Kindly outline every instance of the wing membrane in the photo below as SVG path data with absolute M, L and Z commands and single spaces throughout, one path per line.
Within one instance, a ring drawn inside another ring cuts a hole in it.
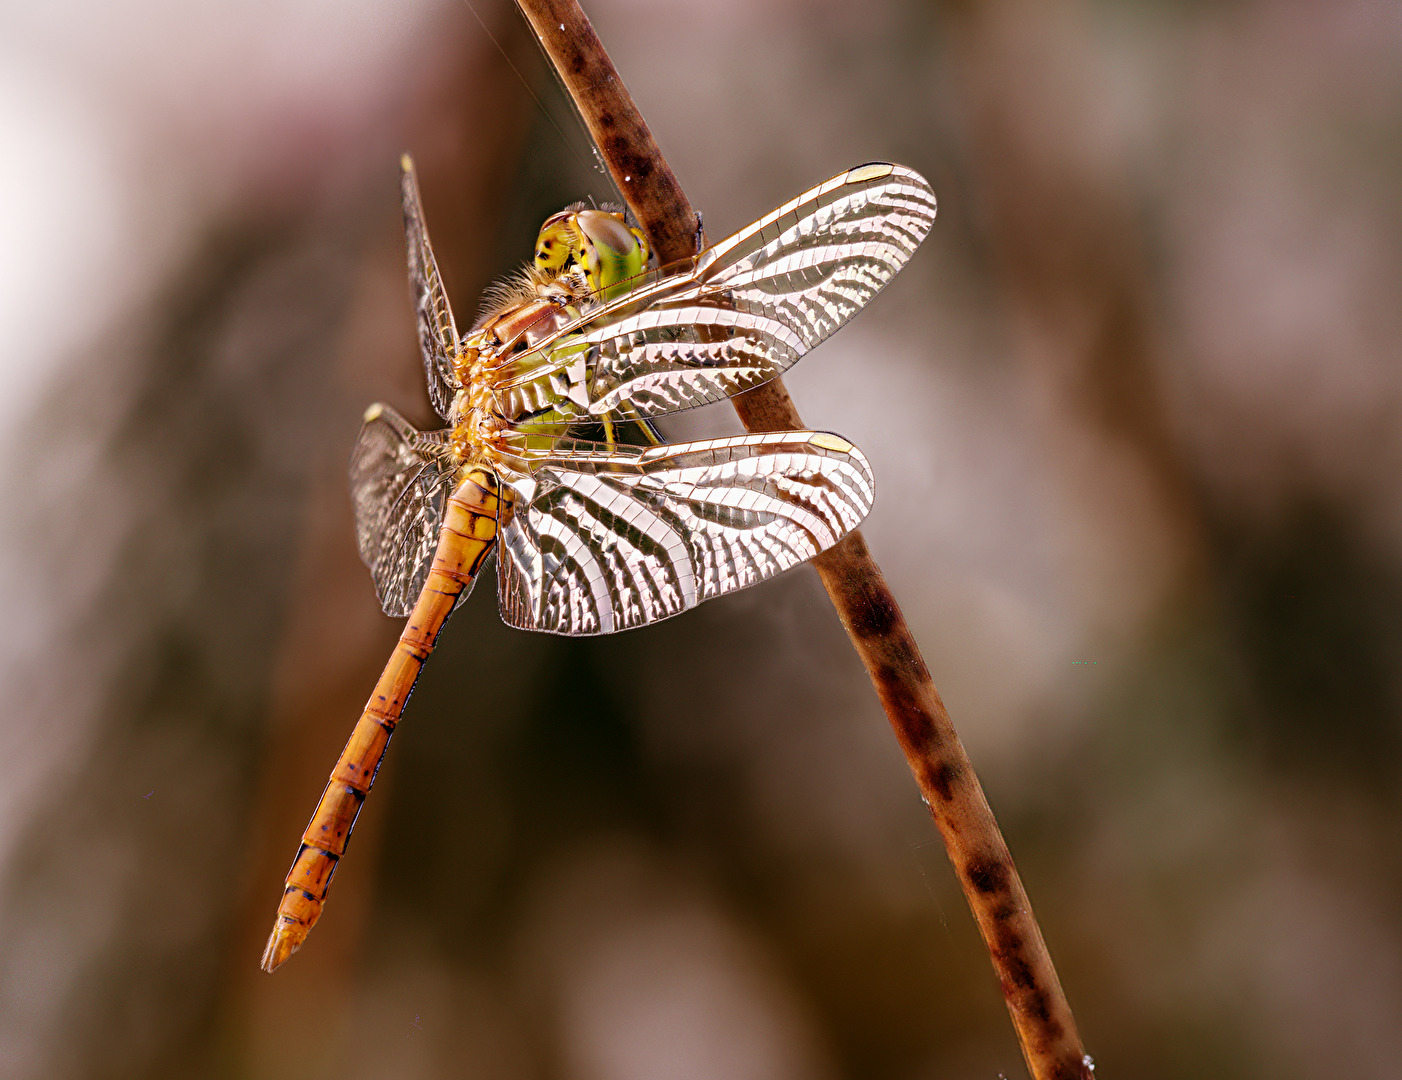
M 848 442 L 828 433 L 788 432 L 658 446 L 644 449 L 562 441 L 550 454 L 531 454 L 531 473 L 508 483 L 514 494 L 512 511 L 503 515 L 498 554 L 499 607 L 504 620 L 517 627 L 575 636 L 613 632 L 665 619 L 710 598 L 756 583 L 817 555 L 855 528 L 873 505 L 873 478 L 865 457 Z
M 418 331 L 430 399 L 437 414 L 446 420 L 457 388 L 452 363 L 459 341 L 453 317 L 426 230 L 417 181 L 411 159 L 405 154 L 401 161 L 402 168 L 401 187 L 410 277 L 417 313 Z
M 877 163 L 848 171 L 811 190 L 685 264 L 656 273 L 622 299 L 606 304 L 537 345 L 535 351 L 560 357 L 495 387 L 504 415 L 512 416 L 515 402 L 548 393 L 547 385 L 567 375 L 572 385 L 583 384 L 559 406 L 566 411 L 575 400 L 576 415 L 598 417 L 627 406 L 627 415 L 652 417 L 720 400 L 774 378 L 850 319 L 899 271 L 931 228 L 937 210 L 934 194 L 921 176 L 901 166 Z
M 388 405 L 371 406 L 351 456 L 350 481 L 360 555 L 371 571 L 384 613 L 402 618 L 410 613 L 425 581 L 435 552 L 447 497 L 451 494 L 456 470 L 448 451 L 447 432 L 420 433 Z M 470 583 L 458 602 L 470 592 Z

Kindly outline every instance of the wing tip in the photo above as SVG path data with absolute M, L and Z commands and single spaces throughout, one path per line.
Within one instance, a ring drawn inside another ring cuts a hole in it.
M 844 178 L 844 184 L 861 184 L 886 179 L 894 175 L 900 176 L 919 188 L 926 194 L 933 210 L 937 208 L 937 198 L 928 180 L 920 173 L 906 166 L 887 162 L 876 161 L 857 166 L 847 172 Z

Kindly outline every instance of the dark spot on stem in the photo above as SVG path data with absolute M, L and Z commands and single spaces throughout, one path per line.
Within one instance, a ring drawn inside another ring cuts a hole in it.
M 1038 986 L 1037 974 L 1026 958 L 1026 942 L 1020 932 L 1004 924 L 989 943 L 990 951 L 995 960 L 1004 994 L 1010 1002 L 1016 1003 L 1020 1011 L 1038 1016 L 1037 1009 L 1049 1015 L 1045 989 Z M 1040 997 L 1040 1003 L 1029 1000 L 1029 994 L 1033 997 Z
M 1055 1070 L 1051 1075 L 1053 1080 L 1086 1080 L 1090 1075 L 1085 1069 L 1083 1063 L 1079 1061 L 1074 1062 L 1068 1061 L 1060 1061 L 1056 1063 Z
M 1055 1039 L 1061 1035 L 1061 1026 L 1051 1021 L 1051 1015 L 1046 993 L 1042 989 L 1026 996 L 1022 1003 L 1024 1010 L 1045 1027 L 1047 1036 Z M 1055 1034 L 1049 1029 L 1048 1024 L 1055 1024 Z
M 938 732 L 927 711 L 903 679 L 900 671 L 889 665 L 882 665 L 875 670 L 874 677 L 878 691 L 887 708 L 888 716 L 902 738 L 921 756 L 930 756 L 937 750 L 941 740 Z
M 895 628 L 901 617 L 888 593 L 863 588 L 857 591 L 852 603 L 848 607 L 849 623 L 854 634 L 864 640 L 887 635 Z
M 881 648 L 884 652 L 888 663 L 899 670 L 907 680 L 923 683 L 930 682 L 929 673 L 907 628 L 897 610 L 896 615 L 897 622 L 894 633 L 881 643 Z
M 935 768 L 926 771 L 926 787 L 934 792 L 940 800 L 947 802 L 951 799 L 953 794 L 952 789 L 954 781 L 958 778 L 960 771 L 956 766 L 948 762 L 940 762 Z
M 1005 982 L 1018 990 L 1029 990 L 1036 986 L 1035 976 L 1031 968 L 1020 954 L 1021 943 L 1019 938 L 1015 947 L 1018 954 L 1005 960 L 1004 971 Z
M 980 893 L 985 895 L 1006 891 L 1009 883 L 1009 870 L 1004 862 L 995 858 L 972 859 L 965 867 L 965 874 L 971 885 Z

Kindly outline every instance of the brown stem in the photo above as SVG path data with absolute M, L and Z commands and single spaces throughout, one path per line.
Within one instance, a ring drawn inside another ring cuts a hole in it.
M 1016 869 L 977 778 L 894 597 L 858 531 L 812 561 L 871 679 L 948 851 L 991 956 L 1031 1074 L 1037 1080 L 1089 1080 L 1091 1074 L 1072 1015 Z M 581 115 L 617 185 L 664 263 L 692 255 L 696 241 L 697 217 L 577 0 L 517 0 Z M 749 431 L 802 429 L 804 425 L 782 383 L 777 379 L 733 399 L 738 414 Z

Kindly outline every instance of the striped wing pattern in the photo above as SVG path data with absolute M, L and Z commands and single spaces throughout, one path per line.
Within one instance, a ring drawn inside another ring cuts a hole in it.
M 825 550 L 858 525 L 873 504 L 873 476 L 864 455 L 838 436 L 813 432 L 783 432 L 659 446 L 645 449 L 562 442 L 552 453 L 539 455 L 528 477 L 506 481 L 514 496 L 512 510 L 503 512 L 498 551 L 499 606 L 503 619 L 515 627 L 570 635 L 606 634 L 668 618 L 707 599 L 760 582 Z
M 772 379 L 849 320 L 897 273 L 931 229 L 936 199 L 924 178 L 903 166 L 875 163 L 850 170 L 816 187 L 691 260 L 647 274 L 625 297 L 594 308 L 529 351 L 551 359 L 531 366 L 514 353 L 511 365 L 530 374 L 493 387 L 507 417 L 550 406 L 558 421 L 531 420 L 534 442 L 508 435 L 497 469 L 513 511 L 500 531 L 499 588 L 503 618 L 517 626 L 566 634 L 606 633 L 666 618 L 708 598 L 760 581 L 831 546 L 863 518 L 871 506 L 872 478 L 864 456 L 837 436 L 803 432 L 644 448 L 558 440 L 550 452 L 541 451 L 540 436 L 604 416 L 651 417 L 720 400 Z M 408 615 L 425 580 L 456 471 L 445 432 L 420 433 L 390 408 L 377 405 L 368 415 L 352 458 L 351 479 L 359 544 L 386 614 Z M 446 419 L 458 387 L 453 370 L 458 336 L 426 230 L 414 169 L 405 158 L 402 191 L 410 269 L 430 398 Z
M 402 162 L 402 198 L 411 285 L 416 307 L 418 332 L 430 399 L 437 414 L 446 421 L 457 387 L 452 361 L 458 347 L 458 334 L 425 226 L 418 186 L 412 163 L 406 155 Z
M 568 397 L 580 404 L 579 414 L 597 417 L 624 407 L 629 415 L 652 417 L 721 400 L 776 377 L 850 319 L 899 271 L 932 227 L 936 211 L 935 195 L 921 176 L 905 167 L 881 163 L 858 167 L 808 191 L 736 235 L 698 255 L 683 273 L 671 267 L 621 300 L 603 306 L 539 346 L 542 351 L 558 351 L 577 369 L 582 351 L 587 365 L 571 381 L 584 384 Z M 535 381 L 560 380 L 562 372 L 552 363 L 534 375 Z M 502 397 L 530 398 L 526 386 L 502 386 Z
M 350 483 L 360 555 L 370 569 L 383 610 L 390 616 L 408 617 L 425 583 L 437 544 L 447 499 L 452 490 L 457 471 L 447 454 L 447 432 L 420 433 L 392 408 L 379 404 L 369 410 L 351 457 Z

